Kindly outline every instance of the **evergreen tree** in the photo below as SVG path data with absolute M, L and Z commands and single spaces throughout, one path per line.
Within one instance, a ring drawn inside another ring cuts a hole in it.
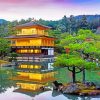
M 9 22 L 7 25 L 6 30 L 7 28 L 6 36 L 12 35 L 16 34 L 16 30 L 14 28 L 14 23 L 16 25 L 18 23 L 16 22 L 11 23 L 13 22 Z
M 72 14 L 69 19 L 70 21 L 70 29 L 69 33 L 73 34 L 73 33 L 77 31 L 76 26 L 76 20 L 74 16 Z
M 63 19 L 59 21 L 59 25 L 57 27 L 58 30 L 64 33 L 65 32 L 69 32 L 70 30 L 70 23 L 69 19 L 65 16 L 62 18 Z
M 89 25 L 87 21 L 87 19 L 85 15 L 83 15 L 81 20 L 80 21 L 79 25 L 79 29 L 89 29 Z
M 19 24 L 23 24 L 27 22 L 26 21 L 25 19 L 21 19 L 19 22 Z

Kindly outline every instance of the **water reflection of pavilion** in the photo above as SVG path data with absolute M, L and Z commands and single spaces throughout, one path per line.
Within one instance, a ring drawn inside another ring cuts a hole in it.
M 57 73 L 53 70 L 55 70 L 52 65 L 54 63 L 50 62 L 37 62 L 31 63 L 27 62 L 29 63 L 25 62 L 21 62 L 18 64 L 19 65 L 15 67 L 15 69 L 17 72 L 17 76 L 13 77 L 12 79 L 16 81 L 16 85 L 20 88 L 18 89 L 28 90 L 35 91 L 39 91 L 41 87 L 48 86 L 48 83 L 53 81 L 57 79 L 55 79 L 55 73 Z

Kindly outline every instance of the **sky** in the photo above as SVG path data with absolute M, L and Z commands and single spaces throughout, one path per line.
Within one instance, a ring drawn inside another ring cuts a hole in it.
M 56 20 L 60 19 L 65 15 L 69 17 L 71 15 L 87 15 L 85 14 L 91 15 L 100 14 L 100 0 L 0 0 L 0 19 L 5 19 L 10 21 L 15 20 L 26 19 L 30 17 L 30 18 L 39 19 L 41 18 L 47 20 Z

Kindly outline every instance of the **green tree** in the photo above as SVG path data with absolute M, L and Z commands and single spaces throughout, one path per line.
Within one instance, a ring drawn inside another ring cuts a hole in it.
M 6 26 L 2 25 L 0 27 L 0 37 L 4 37 L 5 36 L 4 32 L 5 34 L 5 27 Z
M 77 31 L 76 22 L 76 20 L 74 16 L 72 14 L 69 18 L 70 22 L 70 28 L 69 33 L 73 34 L 73 33 Z
M 13 52 L 9 54 L 10 58 L 9 60 L 12 61 L 17 61 L 17 57 L 20 55 L 14 52 Z
M 70 28 L 70 22 L 68 18 L 64 15 L 65 16 L 61 19 L 63 20 L 60 20 L 58 25 L 57 28 L 58 30 L 64 33 L 65 32 L 69 32 Z
M 68 54 L 63 54 L 59 56 L 56 60 L 55 64 L 53 65 L 58 66 L 63 66 L 68 68 L 68 70 L 72 72 L 73 79 L 73 83 L 76 82 L 76 73 L 81 72 L 82 70 L 83 74 L 83 82 L 85 82 L 85 69 L 92 69 L 99 68 L 99 63 L 100 59 L 98 55 L 100 55 L 100 49 L 99 49 L 100 47 L 99 47 L 96 45 L 99 40 L 100 43 L 100 38 L 97 38 L 97 35 L 93 34 L 90 30 L 82 30 L 82 29 L 78 31 L 78 34 L 74 35 L 69 35 L 65 37 L 65 38 L 60 41 L 60 45 L 61 45 L 66 49 Z
M 89 29 L 89 25 L 87 21 L 87 17 L 84 15 L 83 14 L 82 18 L 79 23 L 79 29 Z
M 1 38 L 0 39 L 0 54 L 1 58 L 5 57 L 10 51 L 10 43 L 7 39 Z
M 14 29 L 14 25 L 18 24 L 17 23 L 16 21 L 14 22 L 8 22 L 7 27 L 6 37 L 7 36 L 16 34 L 16 30 Z
M 25 19 L 21 19 L 19 22 L 19 24 L 25 24 L 26 22 L 26 20 Z

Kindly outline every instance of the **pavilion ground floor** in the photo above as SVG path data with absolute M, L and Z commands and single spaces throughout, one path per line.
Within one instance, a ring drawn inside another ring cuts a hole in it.
M 54 59 L 54 48 L 52 47 L 12 47 L 11 52 L 15 52 L 20 55 L 16 58 L 19 60 L 27 60 L 25 61 L 30 60 L 41 60 L 50 59 L 50 61 L 53 57 Z

